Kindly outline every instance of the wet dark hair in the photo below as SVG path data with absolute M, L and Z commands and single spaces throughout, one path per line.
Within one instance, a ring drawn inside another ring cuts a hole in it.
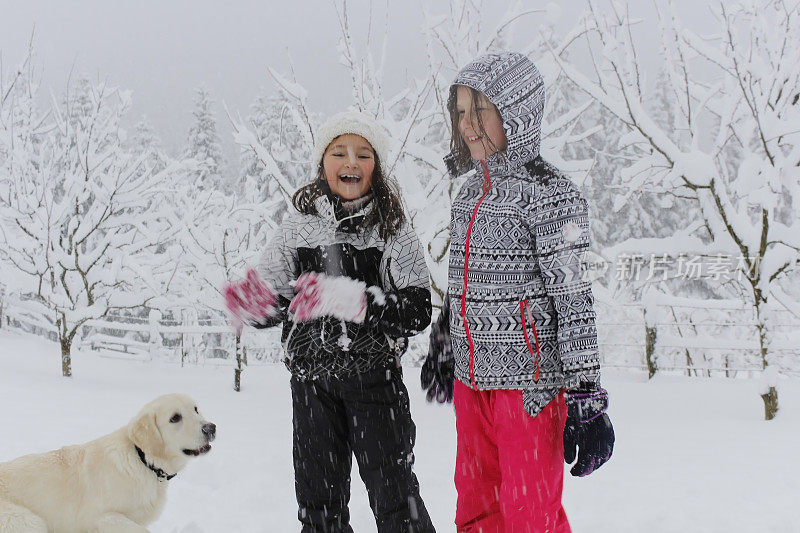
M 469 168 L 471 156 L 468 146 L 462 138 L 458 128 L 459 118 L 457 106 L 457 89 L 463 85 L 452 85 L 447 103 L 447 108 L 450 116 L 451 130 L 450 149 L 456 160 L 456 168 Z M 493 143 L 486 133 L 482 120 L 481 115 L 478 111 L 478 103 L 481 98 L 485 98 L 495 109 L 499 113 L 493 103 L 481 92 L 473 88 L 464 85 L 471 93 L 472 112 L 473 116 L 477 117 L 478 132 L 495 152 L 503 153 Z
M 400 227 L 406 219 L 404 213 L 399 191 L 396 184 L 386 178 L 382 172 L 380 160 L 373 150 L 375 163 L 370 190 L 373 195 L 373 207 L 365 217 L 359 226 L 360 231 L 374 225 L 378 226 L 379 233 L 382 239 L 386 240 L 396 234 Z M 298 189 L 292 199 L 293 206 L 301 213 L 312 215 L 318 214 L 315 204 L 316 199 L 331 192 L 324 178 L 324 168 L 321 160 L 314 181 Z

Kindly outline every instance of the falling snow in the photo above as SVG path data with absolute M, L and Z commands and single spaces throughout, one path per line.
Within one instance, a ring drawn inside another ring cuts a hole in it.
M 80 352 L 74 357 L 75 377 L 66 381 L 52 362 L 53 345 L 42 339 L 0 331 L 0 405 L 14 404 L 14 410 L 3 410 L 3 433 L 14 438 L 0 439 L 0 461 L 95 438 L 125 424 L 145 402 L 162 393 L 180 391 L 191 394 L 220 433 L 210 454 L 194 461 L 171 482 L 164 514 L 150 529 L 154 533 L 271 533 L 297 530 L 292 461 L 292 413 L 287 371 L 279 364 L 250 366 L 240 394 L 228 388 L 229 366 L 181 367 L 158 361 L 147 364 L 97 352 Z M 589 477 L 565 479 L 564 504 L 574 530 L 596 533 L 705 531 L 790 533 L 796 531 L 800 516 L 795 496 L 800 492 L 800 475 L 793 462 L 800 424 L 800 382 L 781 379 L 783 409 L 776 420 L 766 423 L 755 383 L 744 380 L 715 380 L 664 376 L 649 382 L 637 375 L 608 373 L 604 382 L 612 398 L 609 411 L 618 436 L 613 460 Z M 417 434 L 414 462 L 424 500 L 439 531 L 452 531 L 456 495 L 453 483 L 455 456 L 455 428 L 452 407 L 425 403 L 417 368 L 404 368 Z M 351 501 L 352 525 L 357 532 L 376 531 L 363 485 L 354 470 Z M 47 431 L 42 428 L 42 413 L 47 412 Z

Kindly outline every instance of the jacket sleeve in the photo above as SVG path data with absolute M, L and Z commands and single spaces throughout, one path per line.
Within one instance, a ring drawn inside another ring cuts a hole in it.
M 289 303 L 295 294 L 291 282 L 296 279 L 298 266 L 296 248 L 293 235 L 297 223 L 290 215 L 278 229 L 268 244 L 260 259 L 257 270 L 261 278 L 272 288 L 277 292 L 278 312 L 275 316 L 265 318 L 260 322 L 252 325 L 258 329 L 276 326 L 287 319 Z
M 557 316 L 557 342 L 568 394 L 592 395 L 600 390 L 600 371 L 595 311 L 591 283 L 581 274 L 586 250 L 590 247 L 590 233 L 587 203 L 571 180 L 559 176 L 554 178 L 547 184 L 543 184 L 533 204 L 534 225 L 537 256 L 547 294 L 551 297 Z
M 367 287 L 367 308 L 365 321 L 376 325 L 381 330 L 390 336 L 395 338 L 412 336 L 427 328 L 431 320 L 431 303 L 429 274 L 422 247 L 417 236 L 409 223 L 405 222 L 394 236 L 387 241 L 381 262 L 381 279 L 383 287 Z

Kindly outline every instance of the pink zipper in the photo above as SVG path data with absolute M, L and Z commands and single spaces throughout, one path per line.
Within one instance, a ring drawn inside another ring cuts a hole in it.
M 477 386 L 474 374 L 474 347 L 468 325 L 466 316 L 465 301 L 467 289 L 468 270 L 469 262 L 469 251 L 471 232 L 477 213 L 479 207 L 491 187 L 491 181 L 487 163 L 483 160 L 480 161 L 483 167 L 484 180 L 483 185 L 483 194 L 476 204 L 471 218 L 466 237 L 465 252 L 464 279 L 461 303 L 461 312 L 469 347 L 469 372 L 471 384 L 473 389 L 477 390 Z
M 536 347 L 536 351 L 534 352 L 528 339 L 526 316 L 528 313 L 527 300 L 520 300 L 520 309 L 522 318 L 523 332 L 526 344 L 534 359 L 536 369 L 534 378 L 534 382 L 538 382 L 540 375 L 539 353 L 540 353 L 538 338 L 535 325 L 531 319 L 531 326 L 533 330 L 534 338 Z

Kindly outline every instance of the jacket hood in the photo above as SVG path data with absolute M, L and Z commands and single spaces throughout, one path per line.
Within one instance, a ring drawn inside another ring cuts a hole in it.
M 454 109 L 456 104 L 456 89 L 458 85 L 463 85 L 481 92 L 499 109 L 509 147 L 504 152 L 505 158 L 500 154 L 496 154 L 489 159 L 499 158 L 508 170 L 513 170 L 536 158 L 540 152 L 541 124 L 545 103 L 545 91 L 543 79 L 537 67 L 527 56 L 513 51 L 487 54 L 474 60 L 461 69 L 451 86 L 448 102 L 448 110 Z M 449 171 L 455 176 L 462 174 L 473 167 L 458 164 L 458 154 L 452 152 L 444 158 Z

